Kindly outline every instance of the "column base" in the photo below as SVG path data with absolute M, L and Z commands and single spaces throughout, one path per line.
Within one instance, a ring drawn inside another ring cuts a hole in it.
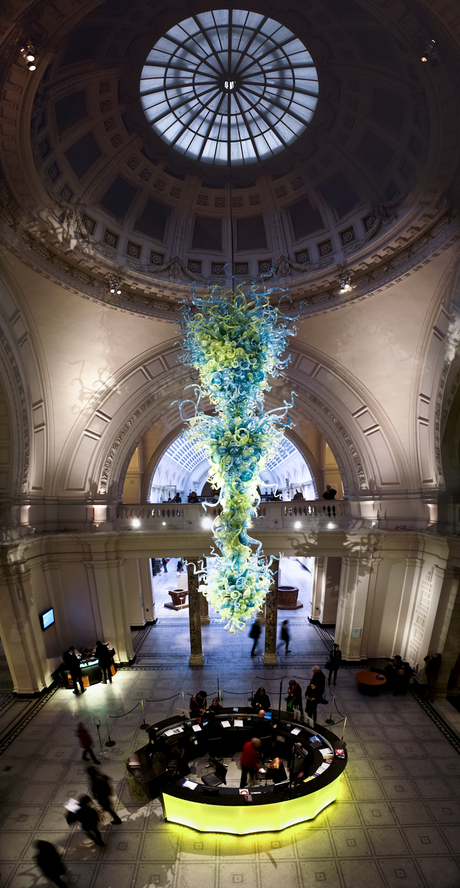
M 202 654 L 198 654 L 194 655 L 191 655 L 189 659 L 189 667 L 194 668 L 199 668 L 203 666 L 204 666 L 204 658 Z
M 278 664 L 278 658 L 276 653 L 264 653 L 263 656 L 263 665 L 266 666 L 277 666 Z
M 201 616 L 201 625 L 210 625 L 210 618 L 207 614 L 206 616 Z

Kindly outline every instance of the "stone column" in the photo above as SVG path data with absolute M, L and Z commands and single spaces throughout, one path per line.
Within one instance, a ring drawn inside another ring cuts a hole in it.
M 199 590 L 198 577 L 195 572 L 198 567 L 198 561 L 189 561 L 187 567 L 188 576 L 189 604 L 190 647 L 189 667 L 194 668 L 201 667 L 205 664 L 202 652 L 201 623 L 200 604 L 200 600 L 202 596 Z
M 155 605 L 153 591 L 153 580 L 151 568 L 150 558 L 141 558 L 139 561 L 139 575 L 141 594 L 143 601 L 144 619 L 146 623 L 153 623 L 155 619 Z
M 43 633 L 41 629 L 30 579 L 30 572 L 24 564 L 4 565 L 4 574 L 0 578 L 0 593 L 2 605 L 0 611 L 0 634 L 12 680 L 14 693 L 20 696 L 37 695 L 52 682 L 44 644 Z
M 134 658 L 131 635 L 130 624 L 126 600 L 127 598 L 122 568 L 123 560 L 110 556 L 96 545 L 91 554 L 93 558 L 87 560 L 86 565 L 91 578 L 90 587 L 96 598 L 95 603 L 98 607 L 104 640 L 109 642 L 116 650 L 115 661 L 123 664 L 132 662 Z
M 276 647 L 277 645 L 277 613 L 278 591 L 279 563 L 274 574 L 273 581 L 269 592 L 266 598 L 265 607 L 266 618 L 265 623 L 265 648 L 263 658 L 264 665 L 269 666 L 276 666 L 278 662 Z
M 320 622 L 322 618 L 322 604 L 325 579 L 325 564 L 327 558 L 319 556 L 314 558 L 314 566 L 312 582 L 312 591 L 311 612 L 310 617 L 312 621 Z
M 366 613 L 371 566 L 368 559 L 357 556 L 347 556 L 342 559 L 342 567 L 335 639 L 342 651 L 343 658 L 350 661 L 362 659 L 363 631 Z

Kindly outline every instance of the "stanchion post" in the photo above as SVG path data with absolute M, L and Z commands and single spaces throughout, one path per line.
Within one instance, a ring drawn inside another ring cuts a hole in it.
M 146 723 L 145 719 L 144 704 L 144 700 L 141 700 L 142 713 L 143 721 L 141 725 L 140 726 L 141 729 L 145 730 L 150 726 Z
M 109 720 L 107 716 L 106 721 L 107 727 L 108 739 L 105 744 L 106 747 L 112 747 L 117 744 L 112 740 L 110 735 Z
M 105 750 L 103 750 L 103 745 L 101 737 L 101 733 L 100 730 L 101 724 L 100 720 L 96 718 L 94 721 L 95 721 L 95 725 L 98 733 L 99 740 L 101 753 Z
M 343 740 L 344 734 L 347 721 L 347 717 L 345 716 L 343 728 L 342 735 L 342 742 Z
M 282 695 L 282 690 L 283 680 L 282 678 L 280 682 L 279 700 L 278 717 L 278 721 L 280 718 L 281 707 Z
M 331 713 L 330 718 L 325 720 L 325 723 L 331 725 L 335 724 L 334 723 L 332 716 L 333 707 L 335 699 L 334 697 L 333 697 L 331 709 Z

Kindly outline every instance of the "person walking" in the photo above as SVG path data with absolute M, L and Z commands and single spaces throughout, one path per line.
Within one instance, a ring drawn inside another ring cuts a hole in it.
M 39 840 L 34 843 L 39 852 L 35 856 L 35 860 L 37 865 L 45 876 L 59 888 L 67 888 L 67 884 L 63 881 L 61 877 L 66 874 L 67 870 L 62 860 L 62 858 L 53 844 L 44 840 Z
M 80 809 L 75 814 L 75 820 L 80 822 L 83 831 L 98 845 L 103 847 L 104 845 L 99 829 L 99 817 L 97 811 L 91 806 L 91 799 L 88 795 L 84 795 L 79 800 Z
M 162 558 L 162 563 L 164 570 L 165 573 L 169 571 L 167 571 L 167 566 L 169 559 L 165 558 Z
M 108 812 L 112 817 L 112 824 L 120 824 L 123 822 L 111 806 L 111 800 L 112 790 L 110 784 L 109 778 L 105 775 L 99 772 L 94 766 L 90 766 L 87 770 L 91 783 L 91 791 L 94 798 L 103 810 Z
M 280 641 L 285 644 L 285 654 L 291 652 L 289 648 L 290 637 L 289 630 L 289 624 L 288 620 L 284 620 L 281 627 L 280 637 Z
M 112 659 L 115 653 L 114 649 L 109 650 L 108 644 L 97 641 L 96 645 L 95 656 L 98 660 L 102 673 L 103 679 L 103 683 L 107 684 L 107 679 L 111 685 L 112 683 L 112 676 L 111 671 Z
M 83 750 L 82 759 L 87 762 L 89 757 L 92 759 L 95 764 L 100 764 L 100 762 L 96 757 L 92 749 L 93 741 L 83 722 L 79 722 L 76 734 L 80 742 L 80 744 Z
M 255 781 L 255 774 L 259 771 L 258 756 L 258 750 L 261 746 L 261 740 L 257 737 L 253 737 L 252 739 L 244 744 L 240 760 L 241 764 L 241 772 L 240 788 L 244 788 L 247 783 L 247 778 L 249 773 L 251 783 Z
M 253 646 L 251 652 L 251 657 L 255 656 L 258 642 L 261 633 L 261 629 L 260 622 L 256 619 L 253 624 L 249 633 L 249 637 L 253 640 Z
M 63 657 L 64 664 L 66 668 L 70 673 L 72 678 L 74 690 L 74 694 L 78 695 L 79 692 L 77 686 L 77 682 L 80 686 L 82 694 L 85 691 L 79 659 L 72 645 L 64 654 Z
M 331 684 L 331 678 L 333 674 L 333 684 L 335 687 L 336 683 L 338 670 L 342 659 L 342 654 L 338 644 L 334 643 L 333 648 L 330 653 L 328 662 L 325 666 L 329 669 L 328 682 L 329 688 Z

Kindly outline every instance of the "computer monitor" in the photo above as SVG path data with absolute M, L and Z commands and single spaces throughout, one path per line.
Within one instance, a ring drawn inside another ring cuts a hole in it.
M 272 712 L 268 711 L 265 711 L 263 718 L 266 720 L 271 722 L 272 720 Z

